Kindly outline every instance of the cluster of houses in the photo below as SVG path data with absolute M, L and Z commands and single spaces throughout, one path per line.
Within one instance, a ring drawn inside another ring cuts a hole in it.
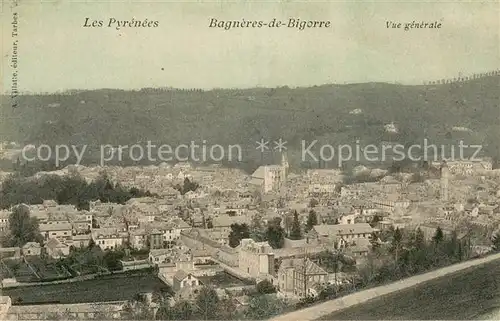
M 38 219 L 44 243 L 29 242 L 20 249 L 22 255 L 40 255 L 44 253 L 55 259 L 69 255 L 71 247 L 86 247 L 92 242 L 105 252 L 124 248 L 148 252 L 148 257 L 139 266 L 153 266 L 157 268 L 158 277 L 170 285 L 182 299 L 194 298 L 202 282 L 200 278 L 223 271 L 242 279 L 257 281 L 269 280 L 284 297 L 296 298 L 319 293 L 320 289 L 335 278 L 310 257 L 325 250 L 339 250 L 356 259 L 365 256 L 370 252 L 372 239 L 377 232 L 391 227 L 410 228 L 420 227 L 430 239 L 437 226 L 441 226 L 446 233 L 454 229 L 458 221 L 468 220 L 471 224 L 486 225 L 494 223 L 500 211 L 500 193 L 497 182 L 497 174 L 486 161 L 472 164 L 460 163 L 439 164 L 442 172 L 429 170 L 420 181 L 413 181 L 410 174 L 387 175 L 378 181 L 343 185 L 343 172 L 336 169 L 317 169 L 299 173 L 290 173 L 287 159 L 283 157 L 281 164 L 261 166 L 250 176 L 240 171 L 212 166 L 194 168 L 187 164 L 153 166 L 141 168 L 108 168 L 107 173 L 123 185 L 147 189 L 157 188 L 159 197 L 132 198 L 124 204 L 91 202 L 89 211 L 79 211 L 71 205 L 60 205 L 53 201 L 46 201 L 38 205 L 27 205 L 32 216 Z M 246 224 L 251 227 L 257 221 L 264 226 L 278 217 L 286 233 L 290 231 L 294 213 L 297 213 L 303 236 L 298 240 L 285 239 L 283 248 L 272 248 L 268 242 L 257 242 L 249 238 L 243 239 L 237 247 L 229 247 L 229 237 L 233 224 Z M 88 180 L 94 179 L 103 170 L 75 166 L 59 171 L 60 175 L 76 171 Z M 199 183 L 199 189 L 182 194 L 171 185 L 181 183 L 187 178 Z M 0 211 L 0 231 L 7 233 L 9 210 Z M 306 230 L 306 223 L 311 215 L 315 215 L 317 223 Z M 124 269 L 133 268 L 124 262 Z

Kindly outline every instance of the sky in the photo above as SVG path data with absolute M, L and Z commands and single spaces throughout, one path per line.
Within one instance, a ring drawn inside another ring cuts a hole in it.
M 20 0 L 17 7 L 10 8 L 9 0 L 3 0 L 2 71 L 5 91 L 10 87 L 13 69 L 9 64 L 12 47 L 11 25 L 13 12 L 17 12 L 19 20 L 17 83 L 20 92 L 50 92 L 69 89 L 89 89 L 106 88 L 137 89 L 145 87 L 210 88 L 235 88 L 287 86 L 308 86 L 332 83 L 355 83 L 376 81 L 409 84 L 419 84 L 426 81 L 500 69 L 499 1 L 477 2 L 414 1 L 410 2 L 378 1 L 317 1 L 296 2 L 292 0 L 272 1 L 193 2 L 127 1 L 81 1 L 77 2 Z M 222 20 L 262 20 L 267 22 L 274 18 L 285 21 L 290 18 L 305 20 L 327 20 L 331 22 L 330 28 L 298 30 L 294 28 L 239 28 L 228 30 L 208 27 L 211 18 Z M 120 20 L 158 20 L 158 28 L 83 28 L 86 18 L 104 21 L 105 26 L 111 17 Z M 386 21 L 402 22 L 441 22 L 441 29 L 387 29 Z

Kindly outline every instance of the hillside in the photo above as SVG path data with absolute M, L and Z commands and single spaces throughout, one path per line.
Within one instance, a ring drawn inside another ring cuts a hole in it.
M 411 86 L 377 83 L 330 85 L 291 89 L 286 87 L 271 89 L 262 88 L 238 90 L 186 91 L 173 89 L 132 91 L 112 90 L 82 91 L 71 94 L 35 95 L 26 95 L 19 97 L 18 108 L 12 109 L 4 95 L 0 113 L 0 139 L 37 144 L 79 144 L 96 145 L 103 144 L 122 145 L 150 141 L 172 145 L 206 140 L 208 144 L 239 144 L 247 147 L 247 157 L 258 163 L 261 159 L 260 153 L 255 151 L 255 142 L 262 137 L 273 139 L 282 138 L 288 142 L 289 150 L 299 150 L 301 140 L 311 141 L 315 139 L 334 145 L 353 144 L 358 138 L 364 145 L 384 141 L 392 141 L 406 144 L 419 143 L 426 137 L 434 144 L 450 144 L 462 139 L 467 143 L 483 144 L 489 156 L 497 156 L 500 121 L 500 105 L 499 94 L 500 76 L 491 76 L 458 83 L 431 85 Z M 391 122 L 397 124 L 400 133 L 391 134 L 384 131 L 384 125 Z M 452 131 L 457 126 L 468 128 L 468 132 Z M 300 163 L 299 159 L 292 156 L 291 163 Z M 271 161 L 268 154 L 263 161 Z

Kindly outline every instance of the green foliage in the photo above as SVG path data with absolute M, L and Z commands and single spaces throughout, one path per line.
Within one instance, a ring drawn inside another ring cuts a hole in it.
M 306 225 L 306 232 L 310 231 L 315 225 L 318 225 L 318 220 L 316 212 L 313 210 L 311 210 L 308 215 L 308 217 Z
M 199 184 L 195 182 L 193 182 L 186 177 L 184 180 L 183 185 L 178 185 L 174 186 L 175 189 L 179 191 L 181 195 L 183 195 L 191 191 L 193 191 L 193 192 L 197 190 L 199 186 Z
M 314 208 L 315 207 L 319 204 L 318 200 L 317 200 L 313 198 L 311 200 L 310 198 L 309 206 L 310 208 Z
M 443 240 L 444 236 L 442 229 L 438 226 L 433 237 L 433 240 L 435 244 L 439 244 Z
M 200 291 L 196 299 L 197 314 L 199 314 L 202 320 L 216 320 L 219 312 L 217 308 L 220 302 L 219 298 L 214 288 L 206 286 L 204 286 Z
M 111 271 L 121 270 L 121 265 L 120 260 L 122 260 L 125 256 L 125 252 L 123 251 L 113 251 L 109 250 L 105 252 L 103 259 L 105 266 Z
M 21 247 L 28 242 L 41 242 L 43 238 L 39 230 L 38 220 L 34 217 L 30 217 L 30 212 L 28 207 L 21 205 L 14 207 L 12 212 L 9 217 L 9 225 L 10 233 L 9 237 L 5 241 L 5 247 L 12 247 L 16 246 Z
M 254 215 L 251 222 L 250 229 L 250 236 L 253 240 L 257 242 L 261 242 L 266 240 L 266 229 L 262 226 L 261 219 L 260 215 Z
M 377 274 L 377 281 L 382 282 L 397 279 L 408 276 L 427 271 L 431 269 L 442 267 L 468 259 L 469 252 L 468 249 L 469 245 L 467 241 L 463 240 L 459 240 L 456 233 L 452 233 L 450 237 L 445 237 L 442 233 L 436 232 L 437 238 L 435 237 L 429 242 L 424 239 L 423 232 L 419 229 L 408 235 L 401 234 L 401 239 L 397 236 L 393 238 L 390 248 L 391 260 L 386 262 L 386 264 L 380 268 Z M 400 234 L 396 228 L 393 234 Z
M 243 223 L 243 224 L 242 224 L 235 223 L 231 224 L 231 232 L 230 232 L 228 237 L 229 241 L 229 246 L 233 248 L 237 247 L 240 243 L 242 239 L 249 238 L 250 238 L 250 234 L 249 227 L 247 224 Z
M 379 215 L 375 214 L 372 218 L 369 224 L 370 224 L 371 227 L 374 228 L 377 226 L 378 222 L 380 222 L 382 219 Z
M 246 310 L 245 317 L 251 320 L 261 320 L 269 318 L 276 315 L 280 314 L 286 306 L 284 302 L 273 295 L 259 295 L 254 297 L 250 300 L 248 309 Z
M 355 266 L 356 262 L 342 253 L 336 251 L 326 250 L 312 256 L 312 260 L 325 270 L 330 273 L 342 272 L 351 267 Z
M 103 172 L 95 181 L 88 183 L 79 175 L 68 175 L 64 176 L 52 175 L 36 179 L 30 178 L 24 178 L 20 176 L 11 176 L 3 182 L 0 191 L 0 208 L 6 208 L 20 203 L 33 204 L 41 204 L 45 200 L 55 200 L 60 204 L 71 204 L 76 206 L 80 209 L 89 210 L 89 202 L 97 200 L 104 202 L 111 202 L 123 204 L 131 198 L 152 195 L 151 193 L 134 189 L 131 193 L 118 184 L 113 184 L 108 176 Z
M 449 141 L 445 136 L 451 127 L 464 122 L 474 131 L 474 135 L 467 135 L 468 144 L 483 143 L 477 140 L 485 139 L 487 148 L 493 150 L 498 144 L 499 131 L 497 118 L 490 116 L 498 113 L 498 76 L 461 83 L 459 87 L 452 84 L 438 85 L 431 90 L 426 86 L 406 86 L 378 83 L 343 85 L 328 85 L 309 88 L 275 88 L 271 97 L 267 88 L 254 88 L 242 90 L 216 90 L 186 92 L 170 89 L 134 91 L 112 90 L 81 91 L 70 95 L 19 95 L 18 100 L 19 108 L 14 109 L 5 101 L 0 106 L 2 136 L 7 140 L 38 144 L 50 142 L 54 144 L 85 144 L 92 146 L 107 144 L 129 145 L 149 139 L 167 139 L 173 145 L 193 140 L 193 136 L 202 137 L 213 144 L 227 145 L 237 142 L 250 142 L 242 149 L 254 149 L 253 142 L 260 139 L 263 132 L 268 137 L 280 137 L 289 142 L 290 151 L 296 143 L 298 151 L 301 138 L 310 142 L 311 138 L 323 137 L 333 145 L 346 144 L 348 139 L 358 139 L 368 144 L 379 142 L 387 136 L 383 127 L 387 120 L 387 114 L 399 125 L 400 132 L 393 138 L 403 145 L 422 142 L 425 137 L 438 146 Z M 240 164 L 250 170 L 260 158 L 260 153 L 255 151 L 250 162 Z M 350 115 L 350 111 L 357 108 L 363 108 L 363 115 Z M 47 108 L 50 103 L 59 102 L 61 107 Z M 83 160 L 88 163 L 94 160 L 86 154 Z M 41 162 L 36 171 L 40 171 L 45 162 Z M 254 101 L 247 100 L 249 96 L 255 97 Z M 381 101 L 372 97 L 385 97 Z M 68 163 L 76 163 L 71 158 Z M 157 145 L 165 142 L 152 142 Z
M 285 232 L 283 228 L 281 226 L 281 218 L 278 217 L 267 223 L 269 224 L 268 225 L 266 232 L 266 239 L 269 243 L 272 248 L 277 249 L 282 248 L 284 244 Z
M 269 294 L 277 292 L 275 287 L 271 282 L 266 279 L 258 283 L 257 282 L 256 289 L 259 294 Z
M 380 245 L 380 241 L 378 235 L 378 233 L 374 232 L 372 232 L 370 238 L 370 242 L 372 251 L 377 251 L 379 249 Z
M 302 233 L 300 223 L 298 217 L 298 212 L 296 211 L 294 211 L 293 219 L 292 224 L 291 231 L 289 237 L 292 240 L 300 240 L 302 237 Z
M 180 301 L 166 314 L 166 318 L 162 317 L 158 317 L 157 319 L 162 320 L 192 320 L 195 313 L 196 312 L 193 305 L 190 302 L 186 301 Z M 166 312 L 161 312 L 164 313 Z
M 500 252 L 500 236 L 498 234 L 494 234 L 492 237 L 492 246 L 494 251 L 499 252 Z

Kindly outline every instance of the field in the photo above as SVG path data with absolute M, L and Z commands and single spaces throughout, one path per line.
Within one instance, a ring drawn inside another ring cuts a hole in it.
M 70 275 L 65 269 L 58 266 L 53 262 L 45 262 L 37 257 L 27 257 L 25 262 L 19 259 L 2 259 L 2 271 L 4 278 L 13 277 L 19 282 L 25 283 L 26 282 L 37 282 L 64 279 L 70 276 Z
M 154 275 L 117 275 L 99 278 L 91 280 L 78 282 L 25 287 L 9 288 L 3 290 L 3 294 L 11 297 L 14 303 L 45 303 L 50 302 L 71 303 L 114 301 L 133 299 L 136 294 L 141 292 L 160 291 L 168 289 L 168 287 Z

